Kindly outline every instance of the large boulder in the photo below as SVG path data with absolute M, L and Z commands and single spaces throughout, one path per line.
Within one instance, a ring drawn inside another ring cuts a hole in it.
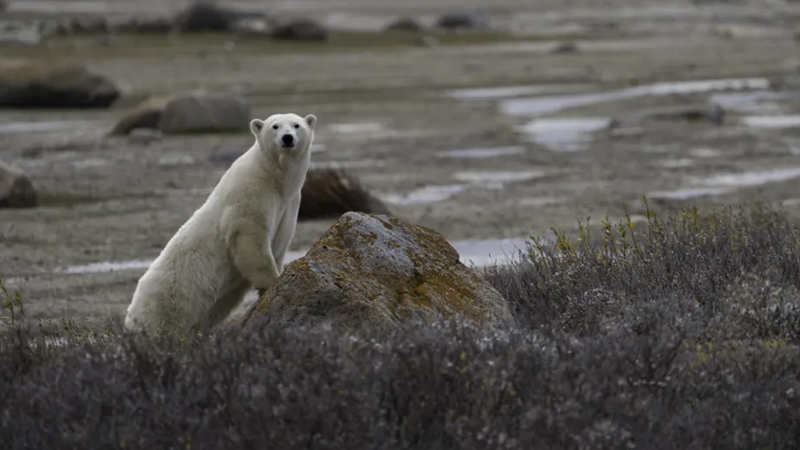
M 344 214 L 309 250 L 305 256 L 294 261 L 287 266 L 276 284 L 262 295 L 244 317 L 243 324 L 248 326 L 261 318 L 283 322 L 315 325 L 329 321 L 335 326 L 351 329 L 360 327 L 395 328 L 412 319 L 433 320 L 440 318 L 466 318 L 485 325 L 512 324 L 513 320 L 508 303 L 479 273 L 460 262 L 458 253 L 442 236 L 429 228 L 404 223 L 388 216 L 350 212 Z
M 243 131 L 248 129 L 251 118 L 251 109 L 249 104 L 235 97 L 222 94 L 210 93 L 187 93 L 170 96 L 155 96 L 147 99 L 135 107 L 117 122 L 110 133 L 119 135 L 130 133 L 134 130 L 143 128 L 159 130 L 166 134 L 221 132 Z
M 337 217 L 347 212 L 360 212 L 372 214 L 391 214 L 386 205 L 379 199 L 373 196 L 364 188 L 356 177 L 340 169 L 331 168 L 309 169 L 301 193 L 301 203 L 298 216 L 298 220 L 310 220 Z
M 0 68 L 0 106 L 19 108 L 107 108 L 120 97 L 119 87 L 111 80 L 104 76 L 90 72 L 86 67 L 73 65 L 59 66 L 46 63 L 30 63 L 24 65 Z
M 18 169 L 0 161 L 0 207 L 9 207 L 18 208 L 35 206 L 37 202 L 37 193 L 30 179 Z
M 163 132 L 167 134 L 202 132 L 213 132 L 240 131 L 249 129 L 249 124 L 251 120 L 251 109 L 249 104 L 237 98 L 221 94 L 187 94 L 174 97 L 168 102 L 161 116 L 158 127 Z

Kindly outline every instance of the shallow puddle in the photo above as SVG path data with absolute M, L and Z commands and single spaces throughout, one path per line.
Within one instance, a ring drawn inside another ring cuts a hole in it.
M 681 168 L 690 167 L 695 164 L 694 160 L 686 158 L 682 158 L 680 159 L 670 159 L 655 161 L 653 163 L 654 166 L 665 168 Z
M 484 266 L 495 262 L 502 263 L 518 255 L 520 250 L 526 252 L 528 243 L 523 237 L 517 239 L 499 239 L 454 241 L 450 243 L 457 250 L 460 256 L 460 260 L 466 264 L 473 264 L 477 266 Z M 104 262 L 81 265 L 70 266 L 57 272 L 64 274 L 86 274 L 132 270 L 145 271 L 150 265 L 153 260 L 128 260 L 130 261 Z M 285 264 L 305 256 L 307 250 L 286 252 Z
M 405 194 L 385 194 L 380 196 L 382 200 L 390 204 L 407 206 L 440 202 L 450 198 L 453 196 L 466 190 L 468 186 L 463 184 L 457 184 L 453 185 L 448 185 L 428 186 L 414 190 Z
M 790 94 L 782 92 L 766 91 L 758 91 L 754 92 L 734 93 L 725 93 L 715 94 L 710 97 L 710 101 L 726 110 L 744 114 L 774 114 L 781 113 L 782 109 L 778 102 L 792 97 Z
M 516 182 L 527 181 L 545 176 L 545 171 L 541 170 L 533 170 L 529 171 L 487 171 L 459 172 L 454 174 L 454 178 L 463 181 L 480 184 L 493 184 L 509 182 Z
M 504 264 L 520 259 L 520 252 L 527 253 L 528 247 L 528 242 L 524 239 L 489 239 L 491 240 L 457 241 L 451 243 L 458 252 L 460 256 L 460 261 L 469 266 L 483 267 L 494 264 Z
M 522 206 L 527 206 L 540 207 L 554 205 L 561 203 L 563 203 L 563 199 L 552 197 L 534 197 L 530 198 L 523 198 L 518 200 L 518 204 Z
M 611 91 L 587 94 L 545 96 L 526 98 L 508 99 L 500 102 L 500 109 L 504 114 L 512 116 L 538 116 L 556 113 L 571 108 L 593 105 L 607 102 L 627 100 L 647 96 L 657 96 L 680 95 L 726 90 L 765 89 L 769 87 L 769 80 L 762 78 L 750 78 L 746 79 L 729 79 L 676 82 L 666 82 L 640 86 Z
M 669 191 L 661 191 L 648 193 L 647 197 L 675 200 L 684 200 L 701 197 L 719 195 L 731 192 L 740 187 L 749 187 L 772 183 L 788 181 L 800 177 L 800 167 L 760 171 L 713 175 L 697 181 L 697 183 L 705 186 L 678 189 Z
M 369 159 L 353 161 L 327 161 L 323 162 L 317 161 L 311 161 L 309 168 L 312 169 L 342 169 L 357 168 L 376 167 L 383 166 L 385 162 Z
M 154 260 L 129 260 L 127 261 L 110 261 L 79 265 L 69 266 L 56 272 L 58 273 L 69 274 L 85 274 L 109 272 L 115 272 L 129 270 L 146 270 Z M 301 252 L 293 252 L 289 251 L 284 259 L 287 263 L 305 255 L 305 251 Z
M 742 121 L 745 125 L 756 128 L 766 128 L 775 129 L 800 127 L 800 115 L 777 115 L 773 116 L 747 116 L 742 118 Z
M 532 85 L 497 87 L 459 89 L 446 91 L 444 95 L 451 98 L 466 100 L 496 100 L 517 97 L 525 95 L 554 94 L 552 93 L 570 93 L 590 90 L 592 85 L 581 84 L 571 85 Z
M 800 177 L 800 167 L 792 168 L 752 172 L 747 172 L 731 174 L 725 174 L 713 176 L 706 178 L 705 184 L 719 186 L 745 187 L 785 181 Z
M 572 152 L 584 150 L 591 141 L 591 133 L 608 128 L 611 122 L 610 118 L 554 118 L 552 119 L 540 119 L 534 120 L 518 128 L 519 131 L 528 135 L 530 140 L 555 151 Z
M 690 151 L 691 155 L 698 158 L 711 158 L 721 156 L 725 153 L 720 150 L 709 148 L 697 148 L 699 149 L 694 149 Z
M 460 149 L 450 150 L 437 153 L 438 157 L 461 159 L 483 159 L 503 156 L 507 156 L 521 154 L 526 150 L 524 146 L 501 146 L 503 147 L 482 148 Z
M 373 122 L 363 122 L 359 123 L 349 123 L 333 124 L 328 126 L 329 130 L 335 133 L 344 134 L 373 134 L 385 132 L 385 128 L 381 123 Z
M 720 195 L 733 190 L 729 188 L 711 187 L 705 188 L 689 188 L 666 191 L 659 191 L 648 193 L 646 197 L 671 200 L 685 200 L 703 197 Z
M 65 269 L 59 271 L 59 273 L 74 274 L 84 274 L 93 273 L 112 272 L 128 270 L 138 270 L 147 269 L 152 262 L 152 260 L 131 260 L 127 261 L 119 261 L 115 262 L 111 261 L 94 263 L 83 265 L 78 265 L 66 267 Z

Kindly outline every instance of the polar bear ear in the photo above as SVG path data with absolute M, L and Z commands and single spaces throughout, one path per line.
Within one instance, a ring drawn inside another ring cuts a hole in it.
M 315 115 L 311 114 L 308 114 L 304 119 L 308 125 L 311 130 L 314 130 L 317 123 L 317 119 Z
M 253 119 L 250 123 L 250 128 L 252 133 L 257 137 L 259 137 L 263 128 L 264 122 L 263 120 L 257 119 Z

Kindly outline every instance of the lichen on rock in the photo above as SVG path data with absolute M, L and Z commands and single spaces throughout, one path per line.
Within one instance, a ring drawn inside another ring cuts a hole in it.
M 507 301 L 479 274 L 461 263 L 457 251 L 439 233 L 423 226 L 408 224 L 389 216 L 347 212 L 310 248 L 306 255 L 288 265 L 275 286 L 268 290 L 255 304 L 243 320 L 245 325 L 259 317 L 298 323 L 316 323 L 326 321 L 348 328 L 368 327 L 391 328 L 413 319 L 430 320 L 461 317 L 486 325 L 508 324 L 513 321 Z

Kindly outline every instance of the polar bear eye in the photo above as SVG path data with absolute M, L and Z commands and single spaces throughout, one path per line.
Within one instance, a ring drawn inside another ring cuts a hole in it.
M 273 131 L 274 130 L 278 130 L 278 128 L 279 128 L 277 124 L 276 124 L 272 126 Z
M 300 125 L 295 123 L 294 126 L 295 129 L 299 129 L 300 127 Z

